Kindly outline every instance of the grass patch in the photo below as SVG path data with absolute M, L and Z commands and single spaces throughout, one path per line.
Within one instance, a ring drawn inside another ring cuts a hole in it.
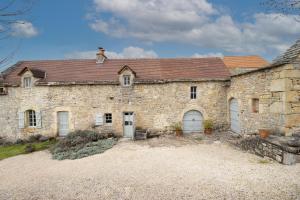
M 266 159 L 259 159 L 258 162 L 260 164 L 269 164 L 272 162 L 270 160 Z
M 194 138 L 194 139 L 198 141 L 202 141 L 204 139 L 202 137 L 198 136 Z
M 31 144 L 35 151 L 39 151 L 44 150 L 49 148 L 56 143 L 56 140 L 50 140 L 48 141 L 42 142 L 38 142 L 27 144 L 17 144 L 6 146 L 0 146 L 0 160 L 4 160 L 3 159 L 15 156 L 22 154 L 26 154 L 26 147 Z

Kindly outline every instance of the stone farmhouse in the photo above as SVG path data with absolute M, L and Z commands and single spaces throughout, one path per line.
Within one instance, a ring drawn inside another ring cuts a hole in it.
M 209 119 L 213 121 L 215 129 L 229 129 L 240 134 L 256 133 L 259 128 L 270 128 L 276 133 L 288 136 L 300 129 L 300 39 L 285 53 L 270 64 L 261 62 L 267 65 L 251 71 L 245 70 L 237 74 L 231 74 L 225 63 L 230 66 L 230 59 L 212 58 L 141 59 L 110 59 L 105 56 L 105 50 L 101 48 L 95 59 L 83 60 L 62 60 L 22 61 L 4 71 L 0 80 L 0 136 L 8 138 L 12 140 L 27 137 L 33 134 L 40 134 L 48 136 L 64 136 L 74 130 L 91 130 L 113 132 L 121 136 L 133 138 L 137 127 L 144 128 L 150 128 L 164 132 L 169 131 L 174 123 L 181 122 L 184 133 L 203 132 L 203 120 Z

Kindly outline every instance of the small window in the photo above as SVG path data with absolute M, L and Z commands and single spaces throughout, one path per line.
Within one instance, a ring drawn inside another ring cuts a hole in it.
M 106 113 L 105 116 L 105 123 L 107 124 L 111 124 L 112 122 L 112 114 L 110 113 Z
M 27 111 L 26 112 L 26 123 L 27 127 L 36 127 L 36 114 L 34 110 L 29 110 Z
M 197 97 L 197 87 L 196 86 L 192 86 L 191 89 L 191 99 L 196 99 Z
M 31 77 L 25 77 L 23 81 L 24 81 L 23 84 L 24 82 L 24 87 L 27 88 L 31 88 L 32 84 L 31 79 Z
M 130 86 L 130 75 L 125 75 L 123 76 L 124 86 Z
M 255 98 L 253 99 L 252 100 L 252 112 L 255 113 L 259 113 L 259 99 Z

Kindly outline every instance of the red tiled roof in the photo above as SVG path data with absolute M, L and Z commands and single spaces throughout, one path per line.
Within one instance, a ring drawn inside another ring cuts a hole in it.
M 172 59 L 108 59 L 102 64 L 97 64 L 95 59 L 85 60 L 56 60 L 34 61 L 23 61 L 18 63 L 10 69 L 6 71 L 5 82 L 12 84 L 20 84 L 20 78 L 18 75 L 25 67 L 29 67 L 31 69 L 36 69 L 44 71 L 47 74 L 45 79 L 41 80 L 43 82 L 81 82 L 118 81 L 118 71 L 125 65 L 129 66 L 136 74 L 136 81 L 173 80 L 217 79 L 229 79 L 230 73 L 220 58 L 176 58 Z
M 228 68 L 259 68 L 267 66 L 269 64 L 266 60 L 259 56 L 225 56 L 223 59 L 223 60 L 225 64 Z

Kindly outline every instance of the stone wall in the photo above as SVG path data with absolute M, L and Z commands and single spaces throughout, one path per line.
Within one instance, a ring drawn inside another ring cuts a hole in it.
M 231 80 L 231 85 L 228 91 L 227 99 L 229 103 L 232 98 L 236 98 L 239 103 L 239 116 L 241 131 L 241 133 L 257 133 L 259 128 L 266 128 L 271 129 L 276 133 L 281 133 L 285 135 L 290 135 L 294 132 L 300 129 L 300 68 L 298 68 L 296 64 L 289 64 L 280 67 L 262 70 L 245 74 L 244 75 L 234 76 Z M 253 112 L 252 105 L 252 99 L 259 99 L 259 112 L 257 113 Z M 230 114 L 227 119 L 230 123 Z
M 279 72 L 279 77 L 278 81 L 284 79 L 285 88 L 283 104 L 285 119 L 285 131 L 287 135 L 292 135 L 293 133 L 300 132 L 300 64 L 298 63 L 294 63 L 296 64 L 291 64 L 286 67 L 283 71 Z M 275 93 L 276 91 L 280 89 L 273 88 Z
M 227 123 L 226 83 L 221 81 L 220 82 L 185 82 L 158 84 L 136 84 L 131 87 L 122 87 L 118 85 L 87 85 L 65 86 L 35 86 L 29 89 L 18 87 L 8 87 L 8 95 L 0 97 L 0 115 L 0 135 L 12 139 L 20 138 L 39 133 L 48 136 L 56 136 L 58 131 L 57 122 L 57 112 L 62 111 L 68 111 L 70 130 L 87 129 L 94 129 L 96 114 L 112 113 L 113 119 L 112 125 L 104 125 L 95 129 L 113 131 L 120 135 L 123 135 L 123 112 L 134 112 L 136 116 L 136 127 L 147 128 L 165 129 L 174 123 L 182 121 L 184 113 L 190 110 L 199 110 L 205 118 L 213 119 L 216 127 L 224 127 Z M 18 113 L 22 112 L 31 109 L 41 113 L 42 117 L 42 129 L 37 129 L 31 128 L 19 129 L 18 124 Z M 190 99 L 190 86 L 197 86 L 197 99 L 194 100 Z
M 298 148 L 288 147 L 288 146 L 276 143 L 271 140 L 267 139 L 262 139 L 257 136 L 253 136 L 255 137 L 251 137 L 243 139 L 237 144 L 241 149 L 245 150 L 260 156 L 263 157 L 267 157 L 277 161 L 277 162 L 288 165 L 292 165 L 300 162 L 300 156 Z

